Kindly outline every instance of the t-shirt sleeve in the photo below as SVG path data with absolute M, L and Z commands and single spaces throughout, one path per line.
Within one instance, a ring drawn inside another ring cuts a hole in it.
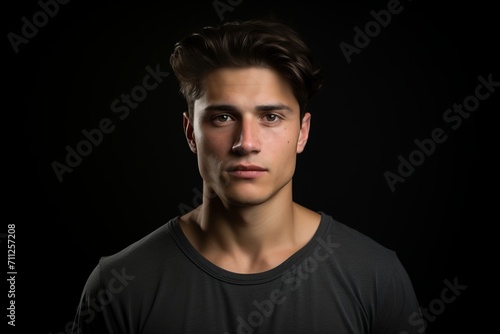
M 77 310 L 72 333 L 75 334 L 94 334 L 107 333 L 105 334 L 119 333 L 117 326 L 110 308 L 108 305 L 110 295 L 107 288 L 103 283 L 101 272 L 101 264 L 99 263 L 94 269 L 88 278 L 84 287 Z
M 379 291 L 377 301 L 378 304 L 376 320 L 372 332 L 374 334 L 425 334 L 425 328 L 423 325 L 421 313 L 418 301 L 411 281 L 407 273 L 399 259 L 395 255 L 394 268 L 392 273 L 388 278 L 387 283 L 383 289 Z

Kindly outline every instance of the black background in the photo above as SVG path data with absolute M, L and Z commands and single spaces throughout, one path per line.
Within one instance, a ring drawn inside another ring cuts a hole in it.
M 492 238 L 497 224 L 496 149 L 494 138 L 498 125 L 493 119 L 498 110 L 498 88 L 454 131 L 442 119 L 444 111 L 474 94 L 480 75 L 500 82 L 498 42 L 498 14 L 490 2 L 461 2 L 401 1 L 402 10 L 348 63 L 339 46 L 341 42 L 353 44 L 355 26 L 362 28 L 373 19 L 369 11 L 386 9 L 388 1 L 335 1 L 328 5 L 318 1 L 289 2 L 234 0 L 232 10 L 223 13 L 223 21 L 272 15 L 291 24 L 303 34 L 326 73 L 326 85 L 311 103 L 312 127 L 307 149 L 299 158 L 294 184 L 296 201 L 312 209 L 324 211 L 397 252 L 412 280 L 422 308 L 436 304 L 448 280 L 468 287 L 428 324 L 428 333 L 484 332 L 496 328 L 496 255 Z M 6 75 L 3 104 L 4 140 L 5 218 L 2 229 L 2 249 L 6 250 L 7 224 L 16 223 L 16 332 L 60 333 L 73 318 L 83 285 L 100 256 L 114 253 L 164 224 L 170 218 L 180 213 L 180 207 L 192 207 L 201 184 L 194 155 L 190 152 L 183 136 L 181 114 L 185 109 L 174 75 L 170 75 L 121 121 L 110 109 L 111 102 L 141 83 L 148 66 L 170 72 L 168 58 L 175 42 L 195 29 L 222 22 L 211 1 L 167 2 L 134 1 L 116 4 L 76 1 L 60 6 L 58 11 L 16 54 L 7 36 L 11 32 L 20 35 L 24 16 L 30 21 L 41 8 L 35 0 L 4 4 L 4 62 Z M 84 137 L 81 131 L 96 128 L 103 117 L 111 119 L 116 128 L 59 183 L 51 165 L 55 160 L 64 164 L 66 144 L 74 148 Z M 392 192 L 383 176 L 385 171 L 397 172 L 399 154 L 406 158 L 417 148 L 413 140 L 429 138 L 432 130 L 440 127 L 449 137 Z

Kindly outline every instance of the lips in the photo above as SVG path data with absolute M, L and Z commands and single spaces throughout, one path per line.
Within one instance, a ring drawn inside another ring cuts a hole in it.
M 249 165 L 239 164 L 231 167 L 229 169 L 230 172 L 235 171 L 266 171 L 266 169 L 262 167 L 255 165 Z
M 247 179 L 253 179 L 257 178 L 261 176 L 267 172 L 267 169 L 260 166 L 255 165 L 237 164 L 239 165 L 235 165 L 231 166 L 228 170 L 228 173 L 234 177 L 238 178 Z

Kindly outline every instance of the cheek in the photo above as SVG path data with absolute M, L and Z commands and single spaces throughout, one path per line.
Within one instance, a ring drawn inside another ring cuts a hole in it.
M 223 163 L 227 157 L 231 149 L 231 145 L 228 142 L 226 136 L 216 133 L 205 132 L 197 138 L 196 137 L 197 147 L 198 165 L 203 174 L 207 177 L 212 174 L 211 178 L 219 173 Z
M 223 164 L 223 156 L 221 152 L 217 151 L 217 147 L 213 147 L 205 143 L 198 150 L 197 154 L 198 168 L 201 175 L 204 180 L 211 183 L 218 179 Z
M 196 140 L 198 148 L 205 154 L 210 155 L 214 155 L 219 156 L 219 155 L 227 153 L 228 145 L 228 141 L 227 137 L 223 134 L 219 133 L 205 133 L 204 135 L 200 135 Z
M 276 163 L 280 164 L 283 169 L 287 170 L 290 168 L 294 168 L 297 152 L 297 137 L 292 133 L 282 133 L 281 135 L 270 138 L 268 142 L 270 154 L 271 158 L 276 161 Z
M 268 142 L 272 143 L 275 148 L 280 151 L 287 154 L 293 155 L 296 151 L 297 147 L 298 136 L 295 132 L 289 131 L 285 128 L 281 132 L 273 133 L 272 132 L 272 136 L 268 139 Z

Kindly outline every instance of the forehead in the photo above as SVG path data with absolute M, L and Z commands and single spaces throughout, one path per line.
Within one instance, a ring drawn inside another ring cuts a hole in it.
M 292 109 L 298 108 L 298 103 L 294 95 L 290 84 L 275 71 L 271 69 L 262 67 L 246 67 L 244 68 L 226 68 L 218 69 L 208 74 L 204 81 L 204 88 L 202 96 L 195 101 L 195 110 L 206 107 L 207 104 L 229 104 L 245 106 L 249 107 L 253 104 L 280 103 L 288 106 Z

